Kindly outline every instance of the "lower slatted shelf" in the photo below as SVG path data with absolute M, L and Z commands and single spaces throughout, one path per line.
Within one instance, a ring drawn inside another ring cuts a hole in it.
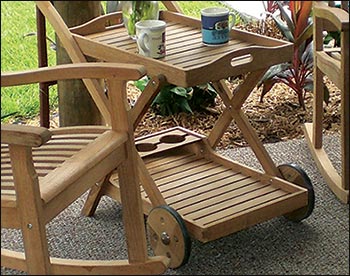
M 278 178 L 272 178 L 256 171 L 243 169 L 236 163 L 232 165 L 233 162 L 209 151 L 201 150 L 207 146 L 199 139 L 193 140 L 186 138 L 191 142 L 180 145 L 173 145 L 173 149 L 168 147 L 164 150 L 156 150 L 154 154 L 144 155 L 143 160 L 150 175 L 167 204 L 178 212 L 184 220 L 191 235 L 200 241 L 207 242 L 241 230 L 277 216 L 282 215 L 304 206 L 307 199 L 305 191 Z M 141 186 L 141 193 L 148 210 L 152 208 L 150 199 Z M 154 141 L 158 141 L 168 133 L 163 133 L 149 137 Z M 148 138 L 141 142 L 152 142 Z M 191 147 L 184 149 L 190 143 Z

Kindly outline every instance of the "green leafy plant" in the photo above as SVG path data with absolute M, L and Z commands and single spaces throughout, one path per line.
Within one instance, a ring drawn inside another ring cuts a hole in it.
M 288 9 L 285 9 L 286 6 L 279 1 L 276 1 L 280 12 L 280 16 L 273 14 L 271 14 L 278 27 L 286 39 L 294 44 L 294 53 L 292 62 L 275 65 L 270 68 L 259 82 L 258 87 L 262 86 L 262 91 L 260 99 L 261 103 L 263 101 L 263 97 L 269 92 L 276 83 L 283 83 L 291 88 L 298 96 L 299 105 L 305 110 L 305 94 L 313 90 L 313 80 L 312 76 L 313 68 L 313 42 L 312 44 L 313 25 L 311 16 L 312 1 L 289 1 Z
M 215 98 L 217 97 L 217 93 L 216 91 L 210 83 L 205 83 L 207 84 L 198 85 L 193 87 L 193 94 L 189 101 L 190 108 L 194 111 L 198 111 L 207 110 L 207 107 L 211 107 L 215 106 Z
M 163 116 L 173 115 L 182 112 L 192 113 L 192 110 L 189 104 L 189 100 L 190 100 L 193 94 L 193 88 L 187 88 L 171 85 L 165 85 L 160 91 L 154 100 L 151 106 Z
M 163 116 L 167 116 L 176 114 L 181 112 L 192 113 L 195 111 L 200 111 L 207 108 L 206 107 L 215 105 L 215 98 L 217 95 L 217 93 L 213 87 L 208 83 L 202 85 L 186 88 L 169 84 L 164 86 L 157 95 L 153 101 L 151 105 L 155 112 L 159 113 Z M 135 86 L 142 91 L 143 91 L 148 83 L 149 79 L 148 77 L 139 80 L 134 82 Z
M 122 1 L 122 7 L 123 19 L 126 27 L 130 36 L 136 36 L 136 29 L 135 24 L 139 21 L 147 19 L 158 19 L 158 14 L 159 10 L 158 1 Z

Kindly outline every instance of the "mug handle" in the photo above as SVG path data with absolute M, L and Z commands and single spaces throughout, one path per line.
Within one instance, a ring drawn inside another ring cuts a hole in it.
M 235 12 L 229 12 L 229 19 L 231 16 L 231 20 L 229 20 L 229 30 L 230 30 L 234 27 L 236 19 L 236 17 L 234 13 Z
M 142 33 L 138 39 L 138 42 L 140 47 L 145 53 L 149 53 L 150 52 L 150 48 L 146 46 L 148 45 L 145 44 L 145 39 L 148 38 L 148 34 L 146 33 Z

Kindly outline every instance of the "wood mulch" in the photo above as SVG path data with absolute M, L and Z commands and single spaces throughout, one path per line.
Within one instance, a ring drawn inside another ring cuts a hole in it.
M 270 143 L 305 137 L 302 128 L 304 123 L 312 121 L 312 108 L 313 96 L 310 92 L 306 97 L 305 104 L 306 108 L 305 110 L 300 107 L 297 99 L 297 95 L 286 86 L 281 84 L 274 87 L 269 93 L 265 95 L 263 102 L 260 102 L 260 97 L 261 89 L 254 89 L 244 104 L 242 108 L 254 129 L 255 129 L 260 140 L 264 143 Z M 208 135 L 225 107 L 219 96 L 216 99 L 216 105 L 211 110 L 189 114 L 182 113 L 171 116 L 164 117 L 156 114 L 150 109 L 147 113 L 135 132 L 136 137 L 144 135 L 175 126 L 181 126 L 201 134 Z M 331 92 L 330 104 L 324 106 L 324 119 L 323 123 L 325 133 L 336 133 L 340 131 L 340 91 L 330 82 L 326 80 L 327 85 Z M 234 121 L 233 121 L 227 129 L 217 147 L 217 149 L 222 149 L 236 147 L 244 147 L 248 145 Z M 229 82 L 229 87 L 233 89 L 239 84 Z M 137 97 L 138 92 L 133 91 L 130 98 Z M 132 86 L 129 91 L 133 90 Z

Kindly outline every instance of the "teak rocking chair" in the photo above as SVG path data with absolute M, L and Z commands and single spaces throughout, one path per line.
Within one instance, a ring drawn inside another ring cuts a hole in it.
M 314 1 L 313 7 L 314 29 L 314 87 L 313 122 L 305 124 L 304 132 L 311 152 L 318 167 L 327 184 L 340 201 L 344 203 L 349 203 L 350 169 L 350 101 L 349 78 L 349 1 L 342 1 L 342 8 L 338 8 L 329 6 L 323 1 Z M 341 103 L 340 107 L 341 113 L 341 175 L 337 172 L 323 146 L 323 126 L 322 122 L 324 109 L 323 108 L 324 97 L 323 88 L 323 76 L 327 76 L 341 91 Z M 323 31 L 339 31 L 341 43 L 340 47 L 325 48 L 323 44 Z
M 24 253 L 1 248 L 1 266 L 25 271 L 31 274 L 89 274 L 93 275 L 104 274 L 161 274 L 168 268 L 169 260 L 166 256 L 148 257 L 139 182 L 136 167 L 136 151 L 134 146 L 133 129 L 130 123 L 126 98 L 126 81 L 136 80 L 144 76 L 146 72 L 144 66 L 112 63 L 75 63 L 75 64 L 55 66 L 20 72 L 1 73 L 1 87 L 16 86 L 35 83 L 69 79 L 105 79 L 108 85 L 110 108 L 110 127 L 100 126 L 83 126 L 48 129 L 41 127 L 5 124 L 1 124 L 1 227 L 21 229 L 24 243 Z M 128 250 L 128 260 L 78 260 L 54 258 L 50 257 L 46 232 L 46 225 L 92 186 L 105 180 L 116 168 L 118 171 L 123 209 L 123 218 Z

